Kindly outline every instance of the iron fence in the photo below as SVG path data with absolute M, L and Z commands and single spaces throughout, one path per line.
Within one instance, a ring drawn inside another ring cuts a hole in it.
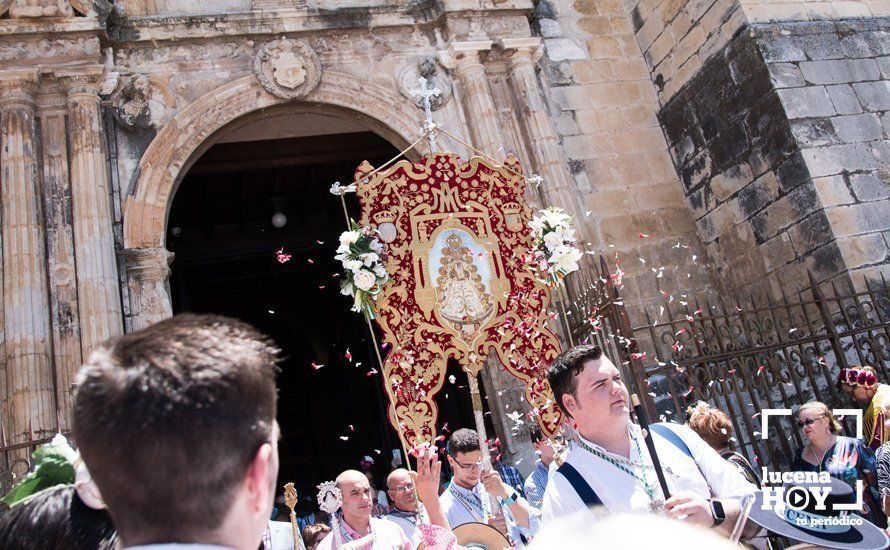
M 622 369 L 631 388 L 647 401 L 649 417 L 685 423 L 686 409 L 701 400 L 726 412 L 733 422 L 736 449 L 756 465 L 787 469 L 803 441 L 790 416 L 770 416 L 766 438 L 761 433 L 761 410 L 766 409 L 791 409 L 815 399 L 835 408 L 855 407 L 834 385 L 840 368 L 856 364 L 875 366 L 881 381 L 890 381 L 890 292 L 883 277 L 878 283 L 865 282 L 863 291 L 830 283 L 818 284 L 811 275 L 808 289 L 782 290 L 780 297 L 682 295 L 665 297 L 662 303 L 644 308 L 645 322 L 632 327 L 619 294 L 616 275 L 611 273 L 602 257 L 598 266 L 587 270 L 593 278 L 580 281 L 574 291 L 576 298 L 570 313 L 573 339 L 599 343 Z M 850 416 L 842 421 L 849 435 L 855 434 L 855 424 Z

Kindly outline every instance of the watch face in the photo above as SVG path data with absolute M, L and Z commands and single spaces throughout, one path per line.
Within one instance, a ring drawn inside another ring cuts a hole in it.
M 725 518 L 725 513 L 721 502 L 716 500 L 711 501 L 714 513 L 715 519 L 724 520 Z

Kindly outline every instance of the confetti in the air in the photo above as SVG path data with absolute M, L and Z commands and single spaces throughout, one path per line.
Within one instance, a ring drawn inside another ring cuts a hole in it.
M 311 365 L 313 369 L 314 370 L 318 370 L 325 366 L 324 364 L 317 364 L 314 362 L 312 362 Z
M 277 261 L 282 264 L 283 264 L 291 260 L 292 256 L 284 251 L 284 246 L 275 252 Z

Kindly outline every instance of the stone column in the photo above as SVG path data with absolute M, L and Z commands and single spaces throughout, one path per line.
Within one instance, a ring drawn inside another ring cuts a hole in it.
M 80 319 L 82 356 L 85 360 L 100 342 L 123 333 L 122 314 L 113 236 L 111 198 L 103 136 L 103 128 L 99 94 L 103 71 L 102 65 L 56 73 L 68 95 L 70 160 L 70 172 L 78 300 Z
M 480 52 L 491 49 L 492 41 L 484 40 L 479 41 L 450 43 L 448 49 L 439 53 L 440 59 L 445 67 L 455 71 L 461 91 L 461 99 L 465 107 L 471 134 L 473 146 L 499 161 L 507 157 L 498 121 L 498 113 L 493 100 L 485 68 L 480 59 Z
M 156 248 L 130 249 L 124 250 L 124 258 L 127 266 L 128 284 L 131 300 L 132 330 L 138 330 L 172 316 L 172 305 L 168 282 L 170 274 L 169 265 L 174 255 L 161 246 Z
M 540 39 L 536 38 L 503 39 L 500 45 L 508 55 L 507 65 L 510 84 L 515 98 L 518 102 L 517 114 L 527 139 L 527 147 L 531 154 L 531 164 L 543 180 L 541 191 L 543 200 L 549 202 L 543 206 L 556 206 L 564 208 L 575 217 L 575 225 L 581 239 L 590 239 L 592 235 L 589 231 L 583 211 L 577 199 L 574 180 L 570 172 L 562 150 L 557 132 L 539 87 L 535 70 L 536 55 L 540 50 Z
M 41 116 L 41 134 L 43 154 L 43 183 L 50 307 L 56 391 L 61 430 L 70 430 L 72 387 L 73 378 L 82 362 L 77 297 L 76 273 L 73 230 L 71 216 L 71 195 L 69 181 L 67 139 L 66 134 L 66 112 L 64 108 L 43 112 Z
M 56 424 L 56 416 L 45 256 L 35 114 L 36 108 L 37 70 L 0 74 L 0 179 L 2 186 L 2 267 L 6 378 L 10 423 L 7 429 L 12 442 L 26 441 L 32 431 L 35 437 L 49 436 Z

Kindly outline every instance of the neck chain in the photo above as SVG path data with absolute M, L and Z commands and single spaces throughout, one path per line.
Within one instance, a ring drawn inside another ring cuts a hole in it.
M 650 502 L 649 507 L 651 512 L 656 512 L 661 511 L 664 505 L 664 500 L 657 493 L 655 485 L 649 482 L 647 473 L 649 469 L 654 470 L 654 467 L 644 463 L 643 455 L 637 439 L 631 434 L 629 434 L 632 442 L 637 453 L 641 460 L 639 463 L 620 457 L 615 457 L 587 444 L 580 436 L 577 440 L 579 446 L 589 452 L 629 475 L 636 480 L 642 483 L 644 489 Z M 636 470 L 640 471 L 639 475 Z
M 817 460 L 817 467 L 819 472 L 821 472 L 826 454 L 831 447 L 835 444 L 837 440 L 836 436 L 832 434 L 832 439 L 826 446 L 822 453 L 821 459 L 816 458 L 816 446 L 811 442 L 810 446 L 810 450 L 813 458 Z

